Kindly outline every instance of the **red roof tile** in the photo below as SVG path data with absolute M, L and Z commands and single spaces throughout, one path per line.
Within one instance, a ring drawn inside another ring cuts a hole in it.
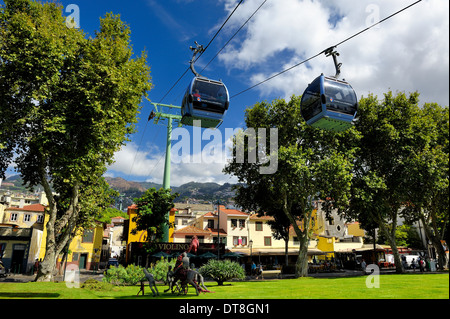
M 21 211 L 40 212 L 44 212 L 45 210 L 45 206 L 41 204 L 31 204 L 33 205 L 28 205 L 21 208 L 11 207 L 4 210 Z

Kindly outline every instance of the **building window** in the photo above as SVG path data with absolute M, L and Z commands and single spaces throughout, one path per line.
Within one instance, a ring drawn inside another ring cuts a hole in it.
M 231 226 L 233 227 L 237 227 L 237 219 L 231 219 Z
M 293 244 L 295 245 L 299 245 L 300 244 L 299 240 L 297 236 L 294 236 L 293 239 Z
M 273 239 L 270 237 L 264 237 L 264 245 L 267 246 L 272 246 L 271 240 Z
M 244 228 L 245 226 L 245 219 L 240 219 L 239 222 L 239 226 L 240 228 Z
M 10 221 L 17 221 L 18 214 L 16 213 L 11 213 L 10 217 Z
M 263 223 L 261 222 L 255 222 L 255 230 L 258 231 L 262 231 L 263 229 Z
M 214 220 L 208 220 L 207 223 L 207 228 L 209 228 L 213 229 L 214 227 Z
M 233 236 L 233 246 L 238 246 L 239 244 L 239 236 Z
M 85 229 L 83 233 L 82 242 L 85 243 L 93 243 L 94 231 L 93 229 Z
M 43 223 L 44 221 L 44 215 L 38 215 L 37 218 L 37 222 L 39 223 Z
M 242 240 L 241 245 L 246 246 L 247 244 L 247 237 L 245 236 L 240 237 L 242 238 Z
M 25 214 L 24 217 L 24 222 L 29 222 L 31 218 L 31 215 L 29 214 Z

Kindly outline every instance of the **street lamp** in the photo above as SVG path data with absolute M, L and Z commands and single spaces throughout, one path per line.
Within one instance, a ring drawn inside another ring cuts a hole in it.
M 218 241 L 217 256 L 217 260 L 221 259 L 220 258 L 220 200 L 218 200 L 217 205 L 218 205 L 217 208 L 218 226 L 217 233 L 218 231 Z
M 250 239 L 249 244 L 250 249 L 251 263 L 252 261 L 252 249 L 253 241 L 254 240 Z

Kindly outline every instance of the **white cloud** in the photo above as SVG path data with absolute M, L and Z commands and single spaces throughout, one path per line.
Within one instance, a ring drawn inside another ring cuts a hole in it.
M 419 91 L 422 102 L 437 102 L 443 105 L 449 105 L 449 2 L 445 0 L 425 0 L 375 27 L 338 46 L 339 62 L 343 63 L 341 76 L 350 82 L 359 96 L 374 93 L 380 97 L 389 90 L 406 92 Z M 355 0 L 314 1 L 310 0 L 279 0 L 267 2 L 241 32 L 239 40 L 234 40 L 219 57 L 234 74 L 238 70 L 244 71 L 250 86 L 303 60 L 308 58 L 366 28 L 374 22 L 384 18 L 414 2 L 408 1 L 369 0 L 363 1 Z M 321 73 L 334 75 L 333 60 L 322 55 L 317 58 L 265 83 L 258 87 L 262 98 L 269 93 L 276 93 L 280 96 L 287 98 L 294 93 L 299 95 L 313 79 Z M 241 5 L 230 22 L 235 27 L 239 27 L 260 4 L 261 0 L 248 0 Z M 225 8 L 231 10 L 236 5 L 236 0 L 225 0 Z
M 183 154 L 184 157 L 174 153 L 177 149 L 177 140 L 172 141 L 171 166 L 171 186 L 178 186 L 193 181 L 200 182 L 235 183 L 237 179 L 224 174 L 222 171 L 225 166 L 227 155 L 225 150 L 226 148 L 220 140 L 213 140 L 208 146 L 214 146 L 214 152 L 211 152 L 211 148 L 205 146 L 197 150 L 190 144 L 189 149 L 183 151 L 188 154 Z M 149 146 L 138 148 L 135 143 L 129 143 L 123 147 L 120 151 L 115 154 L 115 162 L 109 168 L 105 176 L 115 177 L 120 175 L 129 180 L 144 180 L 162 184 L 165 166 L 165 150 L 161 151 L 154 147 Z M 226 142 L 226 147 L 230 144 Z

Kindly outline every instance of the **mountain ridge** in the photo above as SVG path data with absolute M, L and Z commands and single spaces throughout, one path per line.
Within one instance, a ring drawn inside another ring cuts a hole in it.
M 219 200 L 225 203 L 233 202 L 232 197 L 234 196 L 234 192 L 232 188 L 232 184 L 226 183 L 222 185 L 214 182 L 198 182 L 192 181 L 179 186 L 172 187 L 172 191 L 180 194 L 175 200 L 175 202 L 206 203 L 212 203 Z M 121 177 L 104 177 L 109 186 L 120 193 L 120 197 L 115 205 L 122 208 L 133 204 L 135 198 L 141 197 L 144 192 L 151 188 L 159 189 L 163 185 L 152 182 L 144 182 L 128 181 Z M 3 180 L 1 187 L 6 190 L 25 193 L 30 193 L 22 184 L 22 179 L 20 175 L 13 175 Z M 43 190 L 38 185 L 34 190 Z

